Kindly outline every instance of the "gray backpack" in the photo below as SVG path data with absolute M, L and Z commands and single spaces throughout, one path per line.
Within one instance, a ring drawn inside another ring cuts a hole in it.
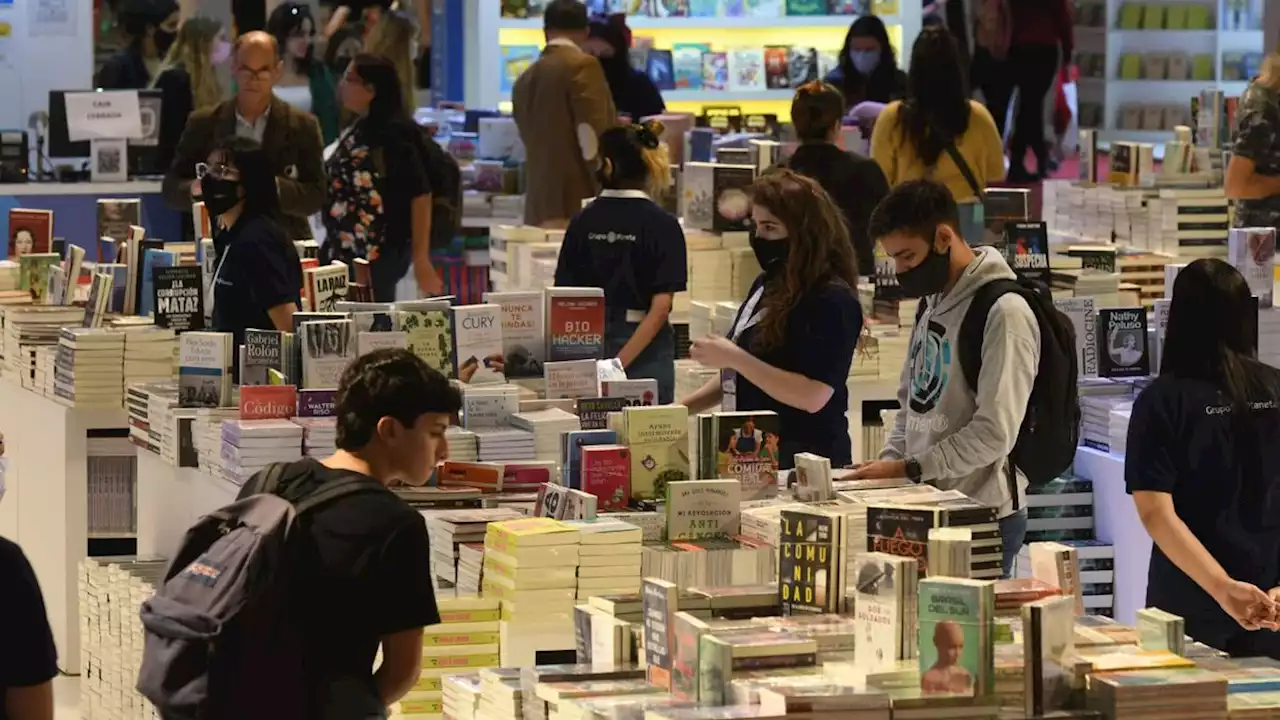
M 154 704 L 163 720 L 238 720 L 307 718 L 309 704 L 301 630 L 293 620 L 295 596 L 291 592 L 292 572 L 309 544 L 300 541 L 299 524 L 311 510 L 346 496 L 381 489 L 381 485 L 366 476 L 351 474 L 307 492 L 310 463 L 274 463 L 247 481 L 238 501 L 200 519 L 188 532 L 167 571 L 164 584 L 140 609 L 146 635 L 137 690 Z

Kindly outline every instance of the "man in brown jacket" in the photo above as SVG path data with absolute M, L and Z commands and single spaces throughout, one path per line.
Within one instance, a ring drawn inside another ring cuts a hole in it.
M 544 28 L 547 42 L 540 58 L 519 77 L 513 86 L 514 117 L 526 151 L 525 223 L 546 227 L 563 227 L 580 208 L 583 199 L 595 196 L 599 187 L 595 176 L 599 135 L 616 122 L 616 112 L 610 91 L 598 60 L 579 49 L 588 37 L 588 15 L 585 6 L 577 0 L 551 0 L 544 12 Z
M 323 146 L 319 126 L 314 116 L 295 109 L 273 96 L 272 87 L 281 75 L 281 63 L 274 37 L 263 32 L 253 30 L 237 39 L 233 69 L 238 91 L 235 97 L 210 108 L 195 111 L 190 115 L 163 184 L 163 194 L 171 208 L 189 212 L 192 202 L 200 200 L 200 184 L 195 178 L 195 164 L 205 162 L 212 149 L 225 138 L 236 135 L 260 142 L 274 167 L 285 232 L 290 240 L 312 238 L 307 218 L 320 210 L 325 199 L 327 182 L 322 159 Z

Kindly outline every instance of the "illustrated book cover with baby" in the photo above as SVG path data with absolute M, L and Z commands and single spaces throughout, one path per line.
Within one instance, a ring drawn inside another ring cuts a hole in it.
M 954 578 L 926 578 L 919 581 L 919 617 L 918 642 L 921 689 L 924 694 L 958 694 L 984 696 L 994 692 L 993 653 L 994 642 L 993 625 L 995 602 L 994 582 Z

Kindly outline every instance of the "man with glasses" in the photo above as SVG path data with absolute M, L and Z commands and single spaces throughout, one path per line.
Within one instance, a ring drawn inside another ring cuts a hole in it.
M 322 143 L 320 129 L 313 115 L 293 108 L 273 95 L 273 86 L 283 72 L 276 40 L 266 32 L 254 31 L 241 35 L 236 44 L 233 68 L 237 92 L 234 98 L 191 114 L 164 182 L 164 196 L 174 209 L 189 210 L 192 203 L 201 200 L 200 182 L 196 179 L 196 164 L 205 161 L 214 147 L 227 137 L 239 136 L 259 141 L 274 169 L 282 215 L 280 221 L 290 241 L 312 237 L 307 218 L 320 210 L 325 198 L 326 182 L 322 162 Z

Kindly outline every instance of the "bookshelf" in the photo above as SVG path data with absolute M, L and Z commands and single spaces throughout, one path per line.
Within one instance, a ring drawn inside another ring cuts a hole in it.
M 792 45 L 811 46 L 821 50 L 838 51 L 856 15 L 827 16 L 737 17 L 668 17 L 630 16 L 627 22 L 635 37 L 652 37 L 655 49 L 670 49 L 675 43 L 710 43 L 715 50 L 772 45 Z M 469 107 L 510 109 L 510 96 L 501 90 L 503 46 L 541 46 L 544 42 L 541 18 L 509 18 L 501 16 L 499 2 L 484 2 L 466 8 L 466 27 L 477 29 L 465 49 L 465 103 Z M 699 113 L 704 105 L 736 104 L 749 113 L 777 113 L 781 118 L 787 116 L 794 91 L 785 89 L 742 92 L 707 90 L 670 90 L 662 93 L 670 111 Z M 899 66 L 905 68 L 909 50 L 921 27 L 920 4 L 888 0 L 874 3 L 873 12 L 884 20 L 898 57 Z
M 1100 141 L 1160 142 L 1169 138 L 1172 127 L 1189 119 L 1190 98 L 1208 88 L 1219 88 L 1228 97 L 1241 95 L 1260 61 L 1264 50 L 1263 9 L 1259 0 L 1179 0 L 1140 2 L 1129 0 L 1095 0 L 1078 3 L 1076 11 L 1076 57 L 1081 76 L 1078 85 L 1081 127 L 1098 127 Z M 1159 127 L 1149 127 L 1150 114 L 1135 123 L 1134 113 L 1125 114 L 1125 107 L 1167 107 Z M 1170 56 L 1186 59 L 1185 73 L 1175 71 Z

